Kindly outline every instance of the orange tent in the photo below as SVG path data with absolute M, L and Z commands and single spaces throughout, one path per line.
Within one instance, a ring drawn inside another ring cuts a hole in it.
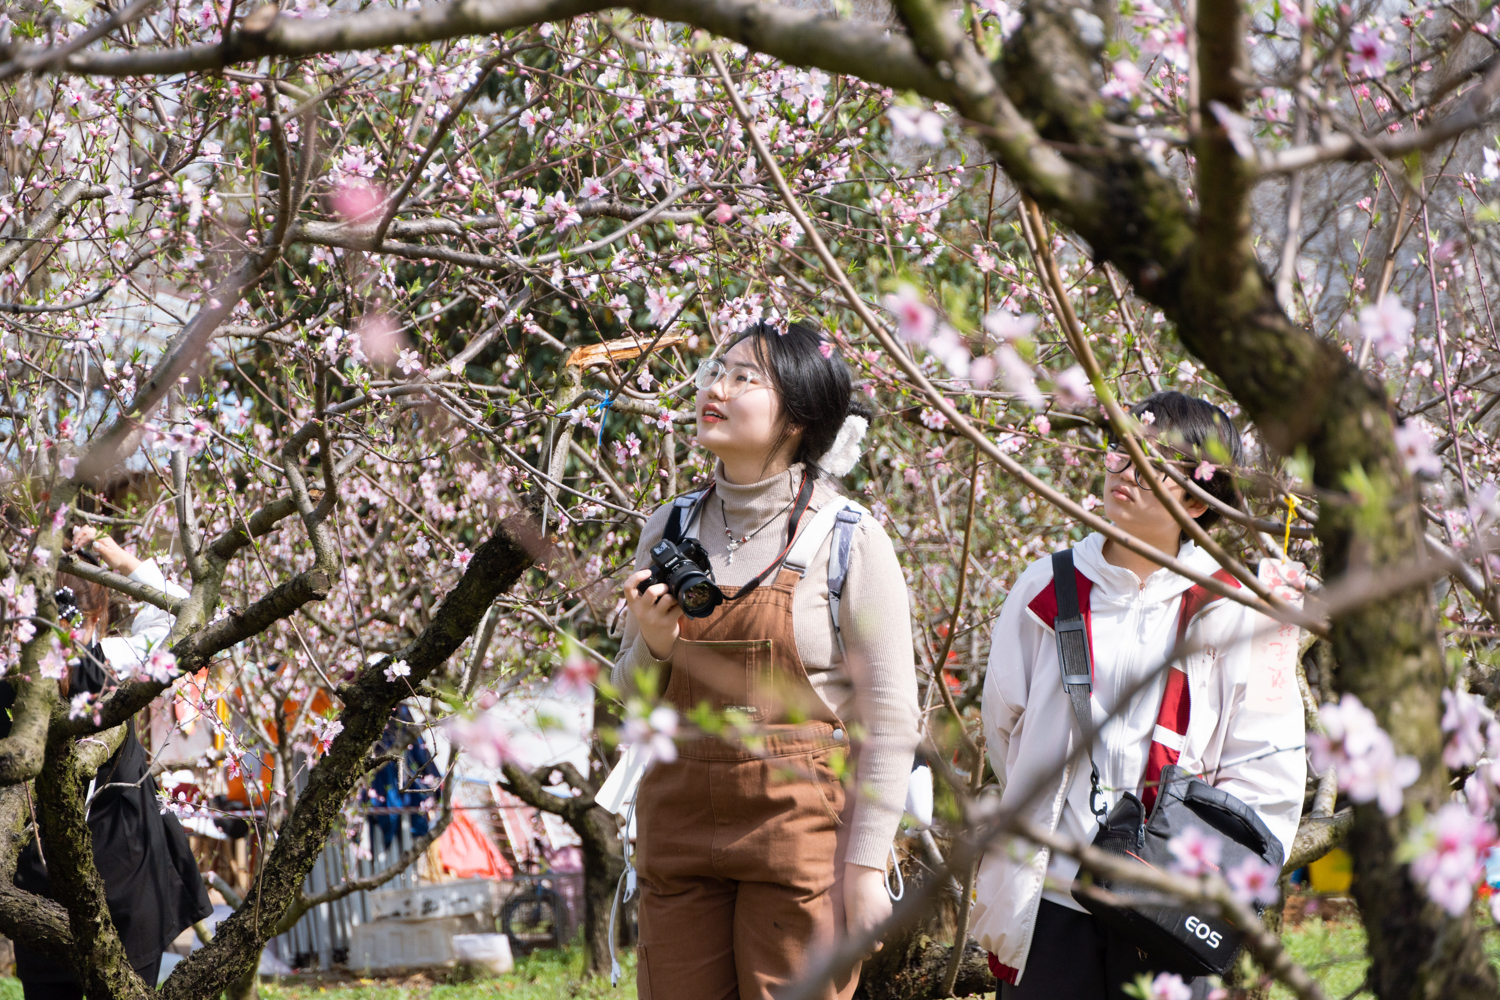
M 438 840 L 436 845 L 442 868 L 456 878 L 483 878 L 504 879 L 513 876 L 513 870 L 490 840 L 461 810 L 455 810 L 451 823 Z

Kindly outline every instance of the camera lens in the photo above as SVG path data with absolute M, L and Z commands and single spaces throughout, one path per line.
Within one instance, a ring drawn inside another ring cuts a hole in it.
M 653 568 L 652 576 L 642 586 L 665 581 L 668 589 L 688 617 L 699 618 L 707 616 L 726 599 L 714 582 L 707 555 L 696 539 L 688 538 L 677 544 L 664 540 L 651 549 Z
M 673 572 L 669 585 L 686 616 L 694 618 L 707 617 L 725 598 L 710 576 L 702 571 L 695 565 L 684 560 L 684 564 L 680 566 Z
M 695 617 L 705 614 L 713 609 L 718 604 L 716 587 L 706 580 L 683 589 L 680 595 L 680 602 L 686 614 L 690 617 Z

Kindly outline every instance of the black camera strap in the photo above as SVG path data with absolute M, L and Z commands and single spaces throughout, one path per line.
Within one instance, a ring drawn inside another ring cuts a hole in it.
M 792 547 L 801 519 L 809 504 L 814 490 L 814 481 L 804 470 L 803 478 L 798 490 L 795 503 L 788 518 L 787 540 L 783 549 L 773 561 L 758 574 L 744 585 L 738 589 L 733 600 L 743 597 L 754 591 L 768 576 L 782 564 Z
M 782 564 L 792 548 L 800 522 L 808 507 L 813 496 L 815 483 L 805 471 L 788 519 L 787 540 L 783 549 L 770 564 L 738 590 L 733 600 L 751 593 L 775 570 Z M 663 539 L 679 544 L 686 535 L 691 524 L 699 516 L 708 497 L 714 490 L 715 484 L 711 482 L 707 488 L 692 498 L 689 504 L 679 503 L 671 513 L 664 531 Z

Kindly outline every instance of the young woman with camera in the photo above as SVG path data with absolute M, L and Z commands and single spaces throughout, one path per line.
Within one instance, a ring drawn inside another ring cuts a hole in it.
M 853 391 L 848 368 L 815 329 L 793 322 L 784 333 L 765 323 L 751 328 L 718 360 L 701 363 L 696 378 L 697 443 L 718 459 L 707 487 L 657 511 L 642 531 L 635 573 L 625 581 L 625 632 L 613 680 L 626 690 L 653 672 L 664 698 L 684 716 L 705 704 L 728 724 L 721 735 L 680 735 L 676 760 L 655 760 L 636 795 L 640 887 L 638 995 L 659 1000 L 765 1000 L 807 968 L 809 958 L 844 934 L 862 932 L 887 916 L 886 862 L 901 816 L 917 735 L 918 706 L 907 590 L 892 544 L 875 519 L 848 507 L 827 473 L 847 473 L 871 412 Z M 822 996 L 848 998 L 857 984 L 858 972 L 827 986 Z M 845 517 L 845 533 L 827 528 L 835 519 L 818 513 Z M 835 606 L 830 606 L 830 567 L 845 571 L 832 582 Z M 852 762 L 852 782 L 840 780 L 843 761 Z M 830 532 L 813 552 L 819 531 Z

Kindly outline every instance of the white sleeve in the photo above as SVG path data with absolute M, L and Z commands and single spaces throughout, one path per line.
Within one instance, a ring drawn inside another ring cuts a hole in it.
M 988 755 L 1001 792 L 1006 786 L 1011 735 L 1027 704 L 1032 670 L 1046 633 L 1028 612 L 1027 605 L 1051 580 L 1050 560 L 1040 560 L 1026 570 L 1007 596 L 992 635 L 981 707 L 981 713 Z
M 658 676 L 658 680 L 664 680 L 671 661 L 658 660 L 652 655 L 645 641 L 640 637 L 639 625 L 627 607 L 619 613 L 623 631 L 619 649 L 611 676 L 612 683 L 623 692 L 630 693 L 635 692 L 637 674 L 643 671 L 654 671 Z M 664 537 L 668 518 L 675 505 L 669 502 L 656 510 L 641 531 L 634 563 L 635 572 L 651 567 L 650 549 Z
M 144 604 L 131 621 L 128 636 L 112 636 L 101 639 L 101 646 L 109 666 L 118 672 L 132 673 L 141 667 L 154 649 L 170 634 L 176 618 L 171 613 L 152 604 Z M 182 599 L 189 596 L 181 587 L 166 579 L 153 559 L 144 560 L 131 574 L 129 578 L 162 591 L 175 598 Z
M 1224 607 L 1214 613 L 1237 612 L 1243 641 L 1225 643 L 1223 667 L 1234 681 L 1230 703 L 1224 707 L 1220 724 L 1225 728 L 1220 769 L 1213 776 L 1213 785 L 1231 793 L 1255 810 L 1282 844 L 1284 857 L 1289 853 L 1299 824 L 1306 780 L 1305 726 L 1301 698 L 1288 699 L 1285 709 L 1272 712 L 1252 708 L 1247 700 L 1247 682 L 1255 668 L 1255 642 L 1246 634 L 1266 625 L 1268 619 L 1249 608 Z

